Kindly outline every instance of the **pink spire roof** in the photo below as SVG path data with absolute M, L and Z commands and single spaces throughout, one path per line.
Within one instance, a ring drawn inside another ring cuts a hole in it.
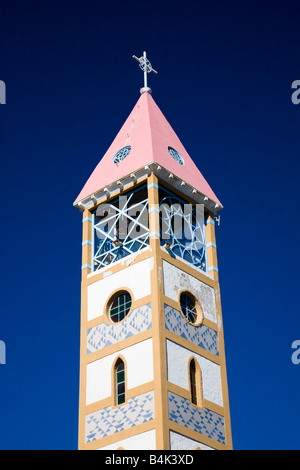
M 87 181 L 74 204 L 101 190 L 110 184 L 119 180 L 148 164 L 154 162 L 182 180 L 213 201 L 217 204 L 221 204 L 185 149 L 178 137 L 149 93 L 145 91 L 140 97 L 132 111 L 109 148 Z M 113 159 L 117 152 L 125 146 L 131 146 L 131 150 L 125 159 L 114 164 Z M 180 164 L 169 154 L 168 147 L 174 148 L 184 160 L 184 165 Z

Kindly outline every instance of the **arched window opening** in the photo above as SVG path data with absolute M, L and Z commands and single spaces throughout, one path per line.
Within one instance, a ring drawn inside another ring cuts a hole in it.
M 123 361 L 119 358 L 116 363 L 115 366 L 115 401 L 117 405 L 119 405 L 125 402 L 125 366 Z
M 190 384 L 191 398 L 191 402 L 196 405 L 197 405 L 197 393 L 196 374 L 196 368 L 194 359 L 192 359 L 190 363 Z
M 190 393 L 190 397 L 191 403 L 201 408 L 202 408 L 203 404 L 203 398 L 202 381 L 201 370 L 198 363 L 197 362 L 194 358 L 192 358 L 189 363 L 189 371 Z

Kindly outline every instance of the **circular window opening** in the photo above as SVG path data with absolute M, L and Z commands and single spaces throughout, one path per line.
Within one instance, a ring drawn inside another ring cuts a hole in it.
M 129 312 L 131 308 L 132 302 L 130 294 L 127 292 L 123 292 L 114 296 L 112 300 L 110 301 L 109 306 L 109 317 L 112 322 L 117 323 L 121 321 L 126 317 Z
M 113 163 L 118 163 L 125 159 L 127 157 L 131 150 L 131 146 L 125 146 L 116 153 L 113 159 Z
M 168 150 L 170 154 L 179 164 L 184 165 L 184 161 L 180 154 L 173 148 L 169 146 L 168 149 Z
M 182 312 L 187 321 L 195 325 L 199 325 L 201 323 L 203 316 L 200 305 L 193 295 L 188 292 L 182 292 L 180 295 L 180 304 Z

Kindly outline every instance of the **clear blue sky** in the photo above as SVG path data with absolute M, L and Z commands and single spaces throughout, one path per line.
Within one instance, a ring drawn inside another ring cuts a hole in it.
M 139 56 L 146 50 L 153 66 L 160 74 L 148 76 L 154 99 L 224 206 L 217 238 L 233 441 L 235 449 L 300 449 L 300 365 L 291 363 L 292 341 L 300 339 L 299 300 L 299 187 L 300 107 L 291 102 L 291 83 L 300 78 L 299 62 L 300 38 L 299 26 L 300 6 L 298 1 L 245 0 L 241 1 L 175 1 L 129 2 L 0 0 L 0 77 L 7 85 L 7 104 L 0 106 L 0 132 L 2 228 L 0 340 L 6 341 L 7 365 L 0 365 L 0 448 L 5 449 L 77 449 L 81 251 L 81 215 L 72 205 L 86 180 L 112 141 L 139 97 L 142 74 L 131 54 Z

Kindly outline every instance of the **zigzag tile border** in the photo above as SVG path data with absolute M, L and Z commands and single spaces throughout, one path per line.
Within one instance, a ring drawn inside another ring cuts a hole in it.
M 166 329 L 173 332 L 183 338 L 188 340 L 197 345 L 209 351 L 218 356 L 219 354 L 218 337 L 218 333 L 214 330 L 206 326 L 202 325 L 195 327 L 193 326 L 184 319 L 181 313 L 177 310 L 165 304 L 164 308 L 165 314 L 165 325 Z
M 225 445 L 225 428 L 224 417 L 210 410 L 205 408 L 202 410 L 192 405 L 187 399 L 168 391 L 169 417 L 170 420 L 186 427 L 203 435 L 213 439 Z
M 103 323 L 87 330 L 87 354 L 95 352 L 101 349 L 149 329 L 152 327 L 152 323 L 151 304 L 149 303 L 130 312 L 126 318 L 119 324 L 112 325 L 107 323 Z
M 149 421 L 154 419 L 154 392 L 149 392 L 130 399 L 126 404 L 113 409 L 111 407 L 107 407 L 90 414 L 86 416 L 86 443 L 93 441 L 118 432 Z

